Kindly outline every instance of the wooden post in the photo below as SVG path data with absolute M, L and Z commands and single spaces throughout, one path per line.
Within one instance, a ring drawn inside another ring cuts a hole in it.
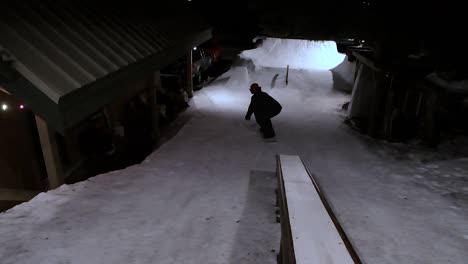
M 192 74 L 193 76 L 192 65 L 192 51 L 191 48 L 187 54 L 187 64 L 186 71 L 187 77 L 186 75 L 187 80 L 186 91 L 189 98 L 192 98 L 193 96 L 193 81 Z
M 159 108 L 157 104 L 157 91 L 161 86 L 160 71 L 156 71 L 153 75 L 152 79 L 149 86 L 147 90 L 147 96 L 149 111 L 150 111 L 151 125 L 152 141 L 157 145 L 159 141 L 160 137 L 159 124 Z
M 103 113 L 106 123 L 107 127 L 111 129 L 113 129 L 113 124 L 110 118 L 109 112 L 108 110 L 108 106 L 105 106 L 103 109 Z
M 56 139 L 54 133 L 43 119 L 36 115 L 36 123 L 37 127 L 42 150 L 44 160 L 48 178 L 49 189 L 54 189 L 60 186 L 64 183 L 63 170 L 59 155 Z
M 389 86 L 387 92 L 387 99 L 385 104 L 386 104 L 384 112 L 384 135 L 385 139 L 390 140 L 392 136 L 392 131 L 391 127 L 393 111 L 394 95 L 393 84 L 394 80 L 394 76 L 395 75 L 391 74 Z
M 381 88 L 382 88 L 378 79 L 378 75 L 377 71 L 371 68 L 372 73 L 372 84 L 365 87 L 368 89 L 372 89 L 371 94 L 369 105 L 370 105 L 369 118 L 367 130 L 368 135 L 375 138 L 380 136 L 381 122 L 382 124 L 380 107 L 382 102 L 380 99 L 380 94 L 382 93 Z
M 288 83 L 288 79 L 289 69 L 289 65 L 287 65 L 286 79 L 286 86 Z

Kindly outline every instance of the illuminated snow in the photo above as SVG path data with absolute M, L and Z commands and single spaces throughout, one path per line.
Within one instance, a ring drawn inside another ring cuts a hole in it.
M 242 52 L 240 57 L 252 60 L 256 66 L 265 67 L 286 68 L 288 64 L 290 68 L 298 69 L 321 70 L 328 70 L 333 68 L 340 64 L 344 60 L 345 56 L 344 54 L 338 53 L 336 43 L 332 41 L 312 41 L 306 40 L 284 39 L 267 38 L 263 42 L 261 46 L 255 49 Z
M 364 263 L 380 264 L 401 263 L 467 263 L 468 255 L 467 189 L 468 159 L 461 159 L 422 163 L 409 159 L 395 159 L 389 156 L 378 142 L 361 137 L 345 126 L 339 112 L 340 106 L 350 97 L 333 90 L 334 85 L 331 71 L 291 70 L 287 86 L 283 69 L 264 68 L 254 71 L 244 64 L 234 68 L 196 93 L 187 112 L 192 118 L 175 137 L 149 156 L 143 163 L 118 171 L 103 174 L 86 181 L 45 193 L 0 215 L 0 264 L 30 264 L 81 263 L 104 264 L 152 263 L 165 264 L 238 264 L 275 264 L 280 240 L 280 225 L 275 222 L 275 153 L 300 155 L 320 184 L 339 220 Z M 282 113 L 273 119 L 278 143 L 263 143 L 254 120 L 246 121 L 244 117 L 251 95 L 248 89 L 251 82 L 257 82 L 284 106 Z M 293 53 L 291 42 L 279 47 L 277 42 L 274 53 Z M 253 59 L 265 63 L 265 54 L 260 52 Z

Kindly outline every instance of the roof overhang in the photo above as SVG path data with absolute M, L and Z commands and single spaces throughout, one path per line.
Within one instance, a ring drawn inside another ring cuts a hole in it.
M 37 115 L 46 120 L 49 125 L 61 134 L 104 106 L 110 103 L 115 99 L 130 92 L 133 83 L 147 77 L 151 74 L 167 65 L 192 48 L 202 43 L 211 38 L 211 30 L 210 28 L 191 36 L 182 41 L 177 45 L 117 71 L 112 73 L 101 79 L 65 95 L 56 103 L 30 81 L 22 75 L 4 63 L 0 63 L 0 85 L 23 102 Z
M 191 14 L 185 15 L 186 10 L 177 8 L 178 12 L 175 16 L 166 15 L 155 20 L 153 25 L 147 17 L 143 22 L 134 18 L 122 18 L 118 15 L 100 20 L 100 16 L 96 16 L 96 11 L 87 6 L 77 6 L 76 10 L 64 5 L 55 7 L 45 6 L 38 6 L 38 15 L 30 20 L 28 7 L 18 3 L 19 7 L 10 7 L 10 15 L 0 19 L 0 51 L 9 56 L 0 57 L 0 86 L 20 100 L 58 132 L 63 133 L 114 100 L 131 92 L 132 89 L 138 89 L 134 84 L 149 77 L 156 71 L 162 68 L 184 55 L 195 46 L 199 45 L 212 37 L 212 30 L 203 20 Z M 53 15 L 54 7 L 71 16 L 54 17 L 55 21 L 48 21 L 47 14 Z M 63 21 L 66 26 L 57 25 L 56 21 Z M 94 28 L 88 31 L 86 25 Z M 79 28 L 74 23 L 84 25 Z M 89 15 L 95 11 L 95 16 Z

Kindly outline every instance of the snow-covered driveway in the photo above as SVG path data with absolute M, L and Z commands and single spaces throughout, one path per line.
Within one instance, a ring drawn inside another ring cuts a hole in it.
M 195 94 L 188 113 L 193 117 L 178 134 L 139 165 L 95 177 L 81 183 L 61 187 L 57 190 L 41 194 L 31 201 L 16 207 L 0 215 L 0 264 L 46 263 L 91 263 L 224 264 L 275 263 L 280 239 L 280 227 L 275 221 L 275 153 L 301 155 L 309 168 L 317 177 L 340 221 L 363 261 L 370 264 L 391 263 L 468 263 L 468 238 L 467 179 L 468 163 L 466 159 L 453 160 L 424 164 L 409 160 L 396 160 L 382 149 L 382 144 L 359 136 L 344 125 L 338 109 L 349 97 L 334 90 L 332 74 L 327 70 L 313 71 L 292 70 L 289 74 L 289 85 L 284 84 L 284 69 L 254 69 L 240 64 Z M 278 142 L 266 143 L 262 141 L 254 121 L 245 121 L 244 116 L 250 97 L 248 87 L 251 82 L 257 82 L 283 105 L 283 112 L 273 120 Z

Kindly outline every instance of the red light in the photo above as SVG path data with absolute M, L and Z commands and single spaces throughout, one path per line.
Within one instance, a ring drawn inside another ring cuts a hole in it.
M 20 109 L 24 109 L 24 105 L 20 105 L 19 107 Z

